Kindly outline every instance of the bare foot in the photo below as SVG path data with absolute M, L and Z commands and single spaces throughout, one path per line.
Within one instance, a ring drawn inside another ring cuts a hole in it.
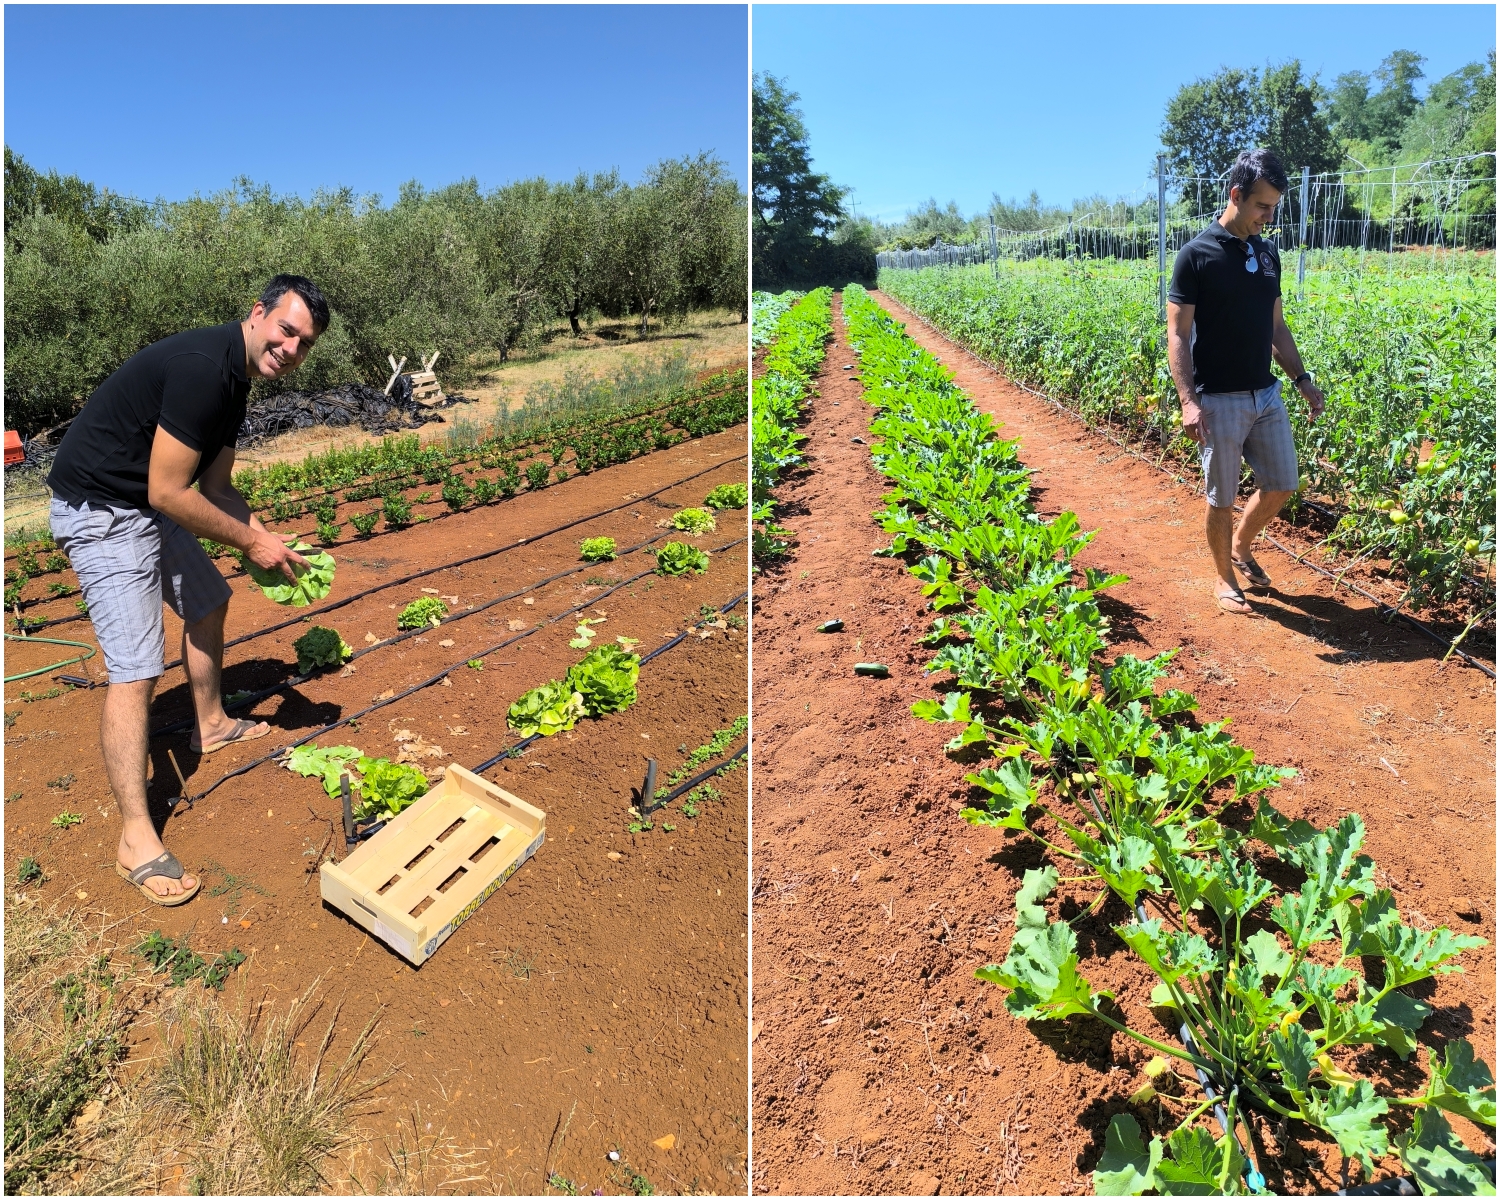
M 164 845 L 153 829 L 148 835 L 144 830 L 122 833 L 117 852 L 117 862 L 128 871 L 136 868 L 161 856 L 165 851 Z M 167 897 L 179 895 L 194 890 L 198 881 L 194 876 L 185 873 L 180 879 L 174 879 L 161 875 L 149 876 L 142 885 L 160 896 Z

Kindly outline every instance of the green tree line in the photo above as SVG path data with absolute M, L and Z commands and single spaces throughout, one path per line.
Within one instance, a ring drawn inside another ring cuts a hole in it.
M 317 193 L 309 200 L 275 194 L 244 179 L 218 195 L 145 204 L 71 176 L 40 172 L 5 148 L 5 426 L 30 434 L 66 419 L 130 354 L 174 332 L 244 316 L 268 277 L 285 271 L 310 276 L 329 297 L 332 321 L 299 373 L 276 386 L 310 390 L 350 382 L 385 382 L 387 354 L 415 358 L 441 349 L 444 385 L 457 388 L 472 381 L 485 362 L 504 358 L 565 317 L 576 335 L 587 318 L 638 319 L 643 329 L 702 308 L 728 308 L 748 317 L 746 196 L 720 160 L 706 154 L 662 161 L 632 185 L 611 171 L 557 183 L 538 178 L 483 192 L 472 179 L 433 191 L 409 182 L 392 204 L 344 190 Z
M 1228 67 L 1182 86 L 1166 104 L 1160 135 L 1169 170 L 1179 175 L 1215 178 L 1225 173 L 1240 150 L 1260 144 L 1276 151 L 1294 174 L 1305 166 L 1318 173 L 1415 164 L 1495 151 L 1495 52 L 1437 80 L 1420 96 L 1424 57 L 1407 50 L 1394 50 L 1372 72 L 1348 71 L 1326 87 L 1317 76 L 1306 77 L 1299 59 L 1260 68 Z M 865 228 L 861 236 L 883 249 L 927 248 L 939 241 L 958 245 L 986 237 L 990 219 L 1001 229 L 1024 231 L 1055 229 L 1071 218 L 1110 224 L 1155 223 L 1155 198 L 1134 204 L 1095 193 L 1065 205 L 1046 205 L 1034 189 L 1024 201 L 995 194 L 985 212 L 969 217 L 952 201 L 944 208 L 933 198 L 890 225 L 857 218 Z M 1494 185 L 1477 184 L 1462 195 L 1462 212 L 1495 212 Z M 1390 211 L 1389 190 L 1371 195 L 1372 215 L 1382 220 L 1406 214 Z M 1399 194 L 1398 205 L 1421 205 L 1421 193 L 1407 189 Z M 1494 176 L 1494 159 L 1474 164 L 1472 176 Z M 1345 207 L 1356 213 L 1364 198 L 1351 189 Z

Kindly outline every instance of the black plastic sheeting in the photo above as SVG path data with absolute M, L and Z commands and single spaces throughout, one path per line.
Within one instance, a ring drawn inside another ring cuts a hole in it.
M 355 383 L 313 393 L 291 391 L 278 393 L 252 400 L 240 433 L 240 445 L 252 445 L 291 430 L 323 425 L 337 427 L 357 425 L 371 434 L 386 434 L 442 420 L 442 410 L 456 403 L 466 402 L 466 398 L 458 395 L 448 396 L 439 405 L 427 407 L 412 400 L 412 385 L 409 376 L 401 375 L 392 387 L 390 396 L 373 386 Z

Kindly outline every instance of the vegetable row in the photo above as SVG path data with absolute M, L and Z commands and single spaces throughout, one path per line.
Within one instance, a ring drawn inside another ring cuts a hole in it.
M 1004 962 L 976 973 L 1006 990 L 1006 1009 L 1022 1020 L 1097 1019 L 1154 1051 L 1155 1093 L 1174 1109 L 1165 1132 L 1144 1143 L 1135 1117 L 1116 1114 L 1095 1183 L 1100 1194 L 1260 1191 L 1265 1180 L 1247 1160 L 1257 1118 L 1303 1120 L 1368 1169 L 1392 1148 L 1384 1116 L 1400 1106 L 1418 1111 L 1394 1147 L 1419 1180 L 1441 1178 L 1439 1190 L 1482 1190 L 1489 1175 L 1447 1124 L 1444 1111 L 1494 1126 L 1493 1076 L 1466 1041 L 1450 1041 L 1422 1091 L 1405 1096 L 1353 1071 L 1349 1049 L 1374 1046 L 1407 1061 L 1431 1007 L 1401 989 L 1459 968 L 1456 958 L 1484 940 L 1406 924 L 1363 849 L 1365 823 L 1354 813 L 1325 830 L 1280 815 L 1264 794 L 1294 771 L 1258 763 L 1216 723 L 1198 726 L 1191 694 L 1159 686 L 1176 650 L 1147 659 L 1107 655 L 1109 627 L 1095 596 L 1125 579 L 1071 563 L 1091 539 L 1071 512 L 1046 522 L 1030 509 L 1028 470 L 937 360 L 918 346 L 861 288 L 844 292 L 845 319 L 867 398 L 880 412 L 871 425 L 874 466 L 893 483 L 876 518 L 934 606 L 929 670 L 950 672 L 955 690 L 912 706 L 916 717 L 960 726 L 950 751 L 976 747 L 999 763 L 966 776 L 979 798 L 962 812 L 968 822 L 1031 837 L 1102 891 L 1077 919 L 1113 902 L 1115 934 L 1159 980 L 1150 998 L 1159 1020 L 1136 1023 L 1082 974 L 1074 925 L 1050 915 L 1045 903 L 1060 881 L 1055 866 L 1029 870 L 1017 898 L 1016 931 Z M 1216 1105 L 1195 1080 L 1200 1071 L 1218 1097 L 1225 1129 L 1205 1129 L 1200 1119 Z M 1162 1036 L 1162 1023 L 1185 1032 L 1181 1041 Z
M 807 294 L 781 314 L 774 328 L 774 337 L 763 359 L 764 371 L 752 386 L 752 427 L 751 488 L 754 523 L 754 556 L 762 560 L 784 555 L 791 545 L 790 532 L 776 524 L 773 489 L 784 471 L 803 462 L 799 447 L 805 436 L 798 432 L 804 404 L 811 394 L 811 381 L 821 365 L 832 329 L 831 288 L 822 287 Z
M 357 502 L 423 484 L 440 485 L 463 466 L 471 474 L 499 469 L 501 475 L 490 481 L 497 487 L 505 477 L 520 478 L 528 458 L 551 459 L 547 472 L 567 461 L 579 474 L 730 427 L 746 419 L 746 370 L 720 372 L 697 385 L 669 398 L 650 397 L 627 406 L 581 418 L 569 416 L 509 437 L 423 446 L 415 435 L 384 438 L 380 444 L 310 455 L 301 461 L 247 467 L 235 473 L 235 484 L 255 511 L 269 511 L 273 520 L 287 520 L 313 509 L 307 502 L 344 488 L 343 502 Z
M 757 291 L 752 294 L 752 318 L 751 339 L 752 351 L 760 349 L 774 340 L 776 327 L 781 317 L 802 297 L 803 293 L 791 289 L 778 294 Z
M 1328 396 L 1327 414 L 1315 424 L 1284 382 L 1302 474 L 1303 495 L 1321 497 L 1341 512 L 1329 542 L 1362 557 L 1389 558 L 1402 569 L 1414 607 L 1456 596 L 1466 575 L 1489 569 L 1495 552 L 1495 280 L 1492 260 L 1483 270 L 1461 274 L 1384 273 L 1358 269 L 1335 258 L 1333 267 L 1308 272 L 1304 295 L 1284 294 L 1285 315 L 1308 365 Z M 1013 379 L 1051 395 L 1091 422 L 1121 426 L 1132 435 L 1160 439 L 1185 460 L 1194 450 L 1183 434 L 1158 316 L 1154 267 L 1149 263 L 1036 261 L 987 267 L 882 271 L 880 287 L 966 348 L 1003 367 Z

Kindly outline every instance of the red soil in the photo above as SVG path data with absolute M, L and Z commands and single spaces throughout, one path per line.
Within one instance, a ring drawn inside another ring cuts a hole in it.
M 372 1070 L 397 1069 L 368 1125 L 376 1144 L 405 1124 L 475 1149 L 480 1191 L 541 1192 L 549 1169 L 589 1190 L 628 1191 L 628 1166 L 663 1190 L 744 1191 L 747 1154 L 745 772 L 716 781 L 723 798 L 693 820 L 664 811 L 649 834 L 625 831 L 651 754 L 666 772 L 747 709 L 746 632 L 732 627 L 694 636 L 643 667 L 633 708 L 543 741 L 486 774 L 548 814 L 549 842 L 418 971 L 320 901 L 314 874 L 324 854 L 342 857 L 337 810 L 318 784 L 267 763 L 165 821 L 165 843 L 204 880 L 204 893 L 180 909 L 150 907 L 112 872 L 117 824 L 96 737 L 102 690 L 17 704 L 19 690 L 51 687 L 46 679 L 8 686 L 7 710 L 21 712 L 6 742 L 6 869 L 33 855 L 52 879 L 34 893 L 119 919 L 122 942 L 158 927 L 208 956 L 236 944 L 251 956 L 231 985 L 282 1005 L 321 975 L 324 994 L 344 1000 L 343 1045 L 370 1013 L 383 1010 Z M 334 549 L 339 567 L 331 600 L 397 575 L 527 537 L 721 463 L 720 468 L 654 499 L 486 560 L 367 597 L 324 618 L 357 648 L 395 633 L 396 612 L 428 586 L 468 604 L 518 589 L 576 563 L 579 538 L 613 535 L 622 548 L 648 539 L 675 508 L 699 504 L 715 484 L 745 480 L 746 428 L 741 426 L 497 505 Z M 165 752 L 171 746 L 197 792 L 229 770 L 394 689 L 398 691 L 652 566 L 649 550 L 596 566 L 477 615 L 359 659 L 351 676 L 330 671 L 253 709 L 273 726 L 270 737 L 202 759 L 187 752 L 187 734 L 154 740 L 151 803 L 161 815 L 178 788 Z M 560 675 L 583 653 L 568 646 L 577 618 L 567 618 L 491 656 L 482 672 L 458 666 L 449 683 L 418 692 L 322 739 L 396 757 L 403 728 L 447 751 L 430 763 L 478 764 L 517 739 L 506 727 L 506 708 L 522 691 Z M 628 634 L 645 653 L 747 588 L 744 542 L 713 557 L 706 576 L 642 579 L 579 615 L 606 616 L 595 645 Z M 296 627 L 229 649 L 223 690 L 252 689 L 288 676 Z M 284 618 L 240 577 L 229 614 L 230 637 Z M 153 726 L 189 713 L 184 676 L 174 668 L 160 684 Z M 721 514 L 718 531 L 690 541 L 709 549 L 746 535 L 744 510 Z M 49 648 L 9 645 L 8 672 L 44 663 Z M 84 824 L 58 831 L 49 822 L 64 807 L 85 816 Z M 75 778 L 66 788 L 46 785 L 66 772 Z M 672 1133 L 670 1151 L 652 1144 Z
M 836 329 L 805 427 L 810 463 L 781 486 L 782 521 L 801 538 L 792 560 L 757 580 L 755 642 L 755 831 L 752 845 L 754 1188 L 770 1193 L 1086 1193 L 1110 1117 L 1144 1081 L 1145 1048 L 1095 1022 L 1023 1025 L 1004 1012 L 1000 990 L 973 979 L 974 969 L 1004 957 L 1023 870 L 1044 861 L 1033 842 L 967 826 L 956 814 L 971 792 L 942 746 L 953 731 L 912 719 L 908 705 L 937 691 L 921 670 L 931 654 L 917 643 L 932 617 L 902 562 L 869 556 L 889 541 L 869 518 L 885 487 L 863 444 L 873 411 L 863 403 L 836 303 Z M 1097 537 L 1078 560 L 1132 577 L 1106 594 L 1114 647 L 1143 656 L 1181 645 L 1173 685 L 1196 693 L 1204 722 L 1233 717 L 1235 735 L 1263 760 L 1300 770 L 1272 799 L 1284 813 L 1325 826 L 1354 810 L 1369 824 L 1366 847 L 1408 919 L 1494 939 L 1494 685 L 1475 669 L 1438 665 L 1441 647 L 1372 616 L 1372 607 L 1267 549 L 1260 558 L 1278 585 L 1249 619 L 1221 613 L 1214 604 L 1199 499 L 973 360 L 879 296 L 1020 446 L 1044 516 L 1070 508 Z M 1436 1009 L 1420 1036 L 1428 1046 L 1465 1035 L 1494 1063 L 1494 946 L 1463 955 L 1464 972 L 1412 989 Z M 1150 1029 L 1149 977 L 1108 928 L 1126 916 L 1117 903 L 1078 923 L 1083 972 L 1097 987 L 1113 989 L 1134 1027 Z M 1260 1146 L 1270 1186 L 1287 1193 L 1337 1189 L 1337 1147 L 1294 1130 L 1285 1148 Z M 1387 1075 L 1408 1092 L 1422 1086 L 1424 1050 L 1403 1067 L 1374 1052 L 1352 1060 L 1360 1073 Z M 1063 884 L 1060 909 L 1071 917 L 1092 900 L 1097 887 Z M 888 663 L 890 679 L 855 678 L 856 661 Z M 836 615 L 847 622 L 843 634 L 816 634 L 814 625 Z M 1478 1129 L 1463 1127 L 1472 1146 L 1485 1144 Z

